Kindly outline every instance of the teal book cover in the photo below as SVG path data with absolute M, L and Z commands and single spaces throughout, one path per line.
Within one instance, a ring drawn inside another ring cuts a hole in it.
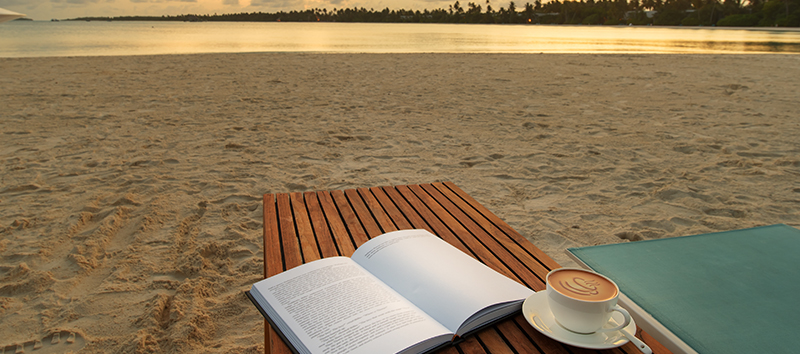
M 780 224 L 754 228 L 672 238 L 576 248 L 569 248 L 570 252 L 592 269 L 613 279 L 623 293 L 690 346 L 700 353 L 792 353 L 800 350 L 800 305 L 800 230 L 786 225 Z

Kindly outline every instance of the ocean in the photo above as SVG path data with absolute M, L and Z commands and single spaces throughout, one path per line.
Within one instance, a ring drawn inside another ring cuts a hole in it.
M 800 53 L 800 29 L 625 26 L 509 25 L 451 24 L 317 23 L 185 22 L 61 21 L 13 21 L 0 24 L 0 57 L 94 56 L 212 53 L 275 52 L 342 53 Z

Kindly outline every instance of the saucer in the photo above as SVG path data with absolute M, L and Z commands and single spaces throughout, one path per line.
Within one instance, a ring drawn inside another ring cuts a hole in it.
M 522 308 L 522 313 L 529 324 L 544 335 L 562 343 L 578 347 L 589 349 L 609 349 L 618 347 L 628 343 L 629 340 L 619 331 L 601 332 L 597 332 L 590 334 L 580 334 L 566 330 L 556 322 L 550 310 L 547 300 L 547 295 L 545 291 L 541 291 L 533 294 L 524 301 Z M 615 326 L 619 323 L 623 323 L 624 318 L 621 313 L 614 311 L 611 320 L 607 326 Z M 630 324 L 624 328 L 630 333 L 636 333 L 636 326 L 632 318 Z

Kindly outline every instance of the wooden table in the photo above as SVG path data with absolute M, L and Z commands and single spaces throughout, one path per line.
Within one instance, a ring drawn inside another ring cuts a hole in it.
M 561 267 L 557 263 L 452 182 L 365 188 L 344 190 L 271 194 L 264 195 L 264 276 L 268 277 L 304 263 L 331 256 L 350 256 L 356 248 L 371 238 L 390 231 L 405 229 L 426 229 L 499 272 L 537 291 L 545 289 L 544 277 L 552 269 Z M 587 353 L 595 351 L 568 346 L 552 340 L 533 329 L 520 314 L 481 331 L 455 346 L 439 351 L 447 354 L 498 353 Z M 275 331 L 265 321 L 265 348 L 267 353 L 292 353 Z M 657 353 L 670 353 L 645 332 L 639 331 L 638 335 Z M 629 343 L 619 348 L 602 352 L 619 353 L 639 353 L 635 346 Z

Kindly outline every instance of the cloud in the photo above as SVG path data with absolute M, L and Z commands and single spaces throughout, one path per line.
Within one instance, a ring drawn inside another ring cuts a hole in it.
M 225 5 L 229 5 L 238 6 L 240 5 L 239 0 L 224 0 L 223 3 Z
M 100 2 L 100 0 L 49 0 L 50 3 L 55 4 L 59 4 L 80 5 L 95 4 Z
M 303 8 L 304 0 L 252 0 L 250 6 L 253 7 L 264 7 L 274 9 L 279 9 L 283 10 Z
M 103 3 L 112 3 L 116 0 L 37 0 L 36 2 L 42 3 L 40 2 L 48 1 L 49 3 L 61 5 L 62 4 L 79 5 L 83 5 Z
M 71 4 L 77 5 L 92 4 L 98 3 L 98 0 L 66 0 L 66 3 Z M 52 0 L 55 2 L 56 2 L 56 0 Z
M 81 5 L 86 4 L 97 3 L 97 0 L 49 0 L 50 3 L 57 4 L 74 4 Z
M 31 5 L 35 6 L 46 1 L 47 0 L 0 0 L 0 8 L 5 8 L 10 10 L 10 8 L 15 7 L 29 6 Z

